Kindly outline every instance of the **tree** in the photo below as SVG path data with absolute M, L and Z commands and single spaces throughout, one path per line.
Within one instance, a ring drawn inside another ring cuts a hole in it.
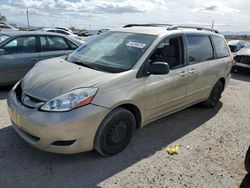
M 0 12 L 0 22 L 7 22 L 7 20 L 6 16 L 2 15 L 1 14 Z

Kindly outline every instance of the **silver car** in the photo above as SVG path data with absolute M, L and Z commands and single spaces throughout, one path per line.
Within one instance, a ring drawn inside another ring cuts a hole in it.
M 0 33 L 0 86 L 5 85 L 14 84 L 19 80 L 39 61 L 50 58 L 65 55 L 70 53 L 74 50 L 78 48 L 82 43 L 82 42 L 63 35 L 44 32 L 28 32 L 30 31 L 23 32 L 19 31 L 17 32 L 14 31 L 10 32 L 4 32 Z
M 246 47 L 237 52 L 234 58 L 235 62 L 232 69 L 233 72 L 237 72 L 238 67 L 239 68 L 248 69 L 249 71 L 250 67 L 250 48 L 248 47 Z
M 14 128 L 19 135 L 30 144 L 35 147 L 46 151 L 60 153 L 76 153 L 94 149 L 104 156 L 108 156 L 116 154 L 123 150 L 129 143 L 136 129 L 143 127 L 148 123 L 197 103 L 201 103 L 207 107 L 215 107 L 220 99 L 222 93 L 229 81 L 232 64 L 232 57 L 224 37 L 216 31 L 202 28 L 151 24 L 145 25 L 128 25 L 123 28 L 113 30 L 106 32 L 86 43 L 66 58 L 56 58 L 40 62 L 10 91 L 8 98 L 8 107 L 11 120 Z

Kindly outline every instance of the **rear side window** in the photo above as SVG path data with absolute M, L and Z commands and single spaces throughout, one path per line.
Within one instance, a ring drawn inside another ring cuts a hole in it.
M 214 57 L 212 45 L 209 37 L 204 35 L 187 35 L 187 46 L 189 54 L 189 63 L 192 64 L 198 63 L 214 59 Z
M 69 48 L 65 40 L 64 39 L 64 38 L 56 36 L 42 36 L 44 37 L 40 37 L 41 45 L 41 51 L 53 51 L 64 50 L 68 50 Z
M 217 54 L 217 58 L 221 58 L 228 57 L 230 55 L 229 52 L 227 45 L 223 37 L 217 36 L 212 36 L 213 41 L 215 46 L 215 49 Z

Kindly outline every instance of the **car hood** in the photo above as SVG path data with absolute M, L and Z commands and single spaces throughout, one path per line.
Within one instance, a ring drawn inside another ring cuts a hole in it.
M 241 50 L 236 53 L 236 55 L 250 56 L 250 48 L 242 48 Z
M 84 87 L 91 87 L 103 81 L 108 78 L 111 78 L 113 74 L 99 71 L 84 67 L 68 62 L 61 58 L 52 58 L 54 59 L 47 60 L 40 62 L 33 67 L 25 76 L 22 81 L 22 88 L 25 93 L 35 98 L 46 101 L 63 94 L 74 89 Z

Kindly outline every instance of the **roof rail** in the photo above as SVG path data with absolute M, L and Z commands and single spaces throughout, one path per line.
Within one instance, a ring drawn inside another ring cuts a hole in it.
M 167 28 L 169 29 L 166 30 L 177 30 L 179 28 L 193 29 L 200 30 L 204 30 L 212 32 L 219 33 L 219 31 L 212 29 L 201 27 L 192 26 L 178 25 L 173 25 Z
M 154 23 L 150 24 L 130 24 L 123 26 L 123 28 L 132 27 L 137 27 L 135 26 L 144 27 L 164 27 L 164 26 L 166 27 L 167 25 L 167 30 L 176 30 L 180 28 L 187 29 L 205 30 L 208 31 L 212 32 L 219 33 L 217 30 L 201 27 L 190 26 L 180 25 L 165 24 L 161 24 Z
M 169 24 L 161 24 L 155 23 L 151 23 L 149 24 L 130 24 L 123 26 L 123 28 L 132 27 L 137 27 L 135 26 L 144 27 L 159 27 L 168 26 L 168 27 L 173 25 Z

